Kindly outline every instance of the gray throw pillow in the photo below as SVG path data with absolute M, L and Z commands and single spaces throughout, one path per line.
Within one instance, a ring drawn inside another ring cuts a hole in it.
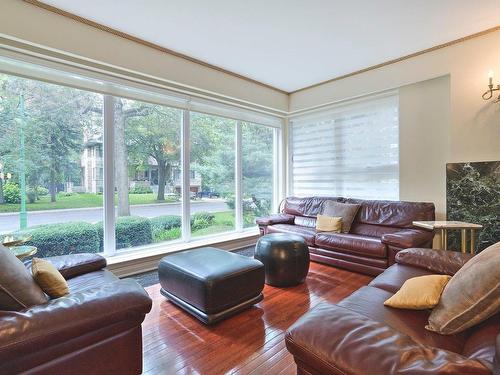
M 46 303 L 49 300 L 42 290 L 37 284 L 28 270 L 20 260 L 6 247 L 0 245 L 0 310 L 19 311 L 32 306 Z
M 446 286 L 437 305 L 431 313 L 426 329 L 445 335 L 459 333 L 479 323 L 496 314 L 500 311 L 500 241 L 470 259 L 452 278 Z
M 327 216 L 336 217 L 342 217 L 342 232 L 347 234 L 350 230 L 351 226 L 358 211 L 361 205 L 355 204 L 343 203 L 329 200 L 324 203 L 323 208 L 322 214 Z

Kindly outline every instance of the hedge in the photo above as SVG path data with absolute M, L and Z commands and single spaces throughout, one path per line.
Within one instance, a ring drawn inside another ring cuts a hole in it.
M 32 239 L 26 244 L 38 247 L 37 257 L 45 257 L 86 252 L 92 253 L 103 252 L 103 223 L 99 222 L 95 224 L 84 222 L 69 222 L 67 223 L 47 224 L 33 227 L 16 233 L 31 235 Z M 137 216 L 119 217 L 116 221 L 116 249 L 140 246 L 158 242 L 176 239 L 181 237 L 181 217 L 173 215 L 157 216 L 150 219 Z M 191 220 L 192 230 L 201 230 L 214 224 L 216 218 L 212 213 L 204 212 L 199 212 L 192 215 Z
M 116 249 L 139 246 L 149 244 L 153 242 L 150 219 L 137 216 L 128 216 L 126 217 L 121 217 L 117 218 L 115 227 L 116 245 Z M 99 234 L 100 244 L 100 251 L 103 252 L 103 226 L 102 222 L 95 224 L 95 226 Z
M 36 256 L 39 257 L 45 257 L 85 252 L 94 253 L 100 252 L 100 242 L 99 233 L 95 225 L 87 222 L 67 222 L 69 223 L 48 224 L 37 226 L 17 232 L 18 233 L 32 236 L 32 239 L 25 244 L 29 245 L 36 246 L 38 250 Z

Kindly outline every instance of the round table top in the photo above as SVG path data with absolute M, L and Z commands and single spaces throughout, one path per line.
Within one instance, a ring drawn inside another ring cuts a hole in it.
M 9 248 L 18 259 L 23 259 L 32 255 L 36 254 L 37 250 L 37 248 L 33 246 L 26 245 L 23 245 L 19 246 L 13 246 Z
M 19 234 L 8 234 L 3 237 L 2 244 L 7 247 L 10 247 L 19 245 L 28 241 L 32 239 L 32 236 Z

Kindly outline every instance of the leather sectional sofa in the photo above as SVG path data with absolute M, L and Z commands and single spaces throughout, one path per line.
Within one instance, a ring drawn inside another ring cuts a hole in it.
M 300 375 L 339 374 L 407 374 L 411 375 L 438 374 L 452 374 L 483 375 L 500 374 L 500 314 L 495 315 L 478 325 L 458 334 L 450 335 L 441 335 L 425 329 L 431 310 L 404 310 L 384 307 L 384 301 L 397 292 L 406 280 L 413 277 L 435 274 L 453 275 L 470 259 L 470 255 L 449 251 L 426 249 L 408 249 L 398 252 L 395 263 L 370 283 L 336 304 L 322 303 L 299 319 L 286 333 L 286 346 L 293 355 Z
M 378 275 L 395 262 L 394 258 L 398 251 L 412 247 L 432 247 L 433 232 L 413 227 L 412 222 L 416 220 L 435 220 L 435 208 L 433 203 L 349 199 L 338 197 L 310 197 L 306 198 L 290 197 L 284 200 L 283 208 L 279 214 L 257 219 L 261 234 L 274 233 L 291 233 L 301 235 L 306 241 L 309 247 L 311 260 L 328 264 L 371 275 Z M 324 202 L 330 200 L 347 203 L 361 204 L 349 233 L 333 233 L 329 232 L 317 233 L 315 228 L 317 215 L 322 213 Z
M 39 374 L 140 374 L 142 370 L 142 333 L 141 324 L 152 305 L 152 301 L 142 287 L 132 279 L 120 280 L 110 272 L 104 269 L 107 260 L 96 254 L 77 254 L 46 258 L 59 270 L 68 283 L 70 291 L 69 295 L 19 311 L 0 311 L 0 374 L 34 373 Z M 31 261 L 25 264 L 29 269 Z

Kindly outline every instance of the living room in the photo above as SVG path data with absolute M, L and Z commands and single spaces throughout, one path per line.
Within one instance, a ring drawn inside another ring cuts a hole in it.
M 347 2 L 156 2 L 0 0 L 0 178 L 0 266 L 0 373 L 123 374 L 366 374 L 500 374 L 500 146 L 500 6 L 497 1 Z

